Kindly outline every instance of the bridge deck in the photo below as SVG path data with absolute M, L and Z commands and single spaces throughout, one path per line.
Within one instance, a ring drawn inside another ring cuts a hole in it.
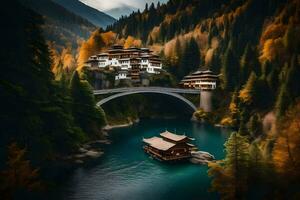
M 125 87 L 123 88 L 104 89 L 102 90 L 95 90 L 92 92 L 96 95 L 107 94 L 119 93 L 130 92 L 162 92 L 171 93 L 190 94 L 200 94 L 200 89 L 185 89 L 177 88 L 159 87 Z

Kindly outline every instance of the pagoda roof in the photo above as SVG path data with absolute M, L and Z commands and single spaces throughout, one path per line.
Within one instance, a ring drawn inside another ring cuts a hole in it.
M 180 141 L 187 138 L 187 136 L 183 135 L 179 135 L 172 133 L 168 131 L 166 131 L 160 134 L 162 137 L 163 137 L 176 142 Z
M 153 137 L 151 138 L 145 139 L 144 137 L 143 141 L 148 144 L 152 147 L 160 150 L 165 151 L 171 148 L 177 144 L 174 144 L 174 143 L 163 140 L 163 138 L 157 137 Z

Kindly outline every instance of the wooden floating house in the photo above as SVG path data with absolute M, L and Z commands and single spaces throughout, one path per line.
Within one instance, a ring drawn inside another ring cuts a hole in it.
M 145 152 L 151 155 L 152 157 L 157 159 L 161 161 L 171 161 L 184 160 L 190 158 L 191 158 L 191 151 L 195 149 L 196 147 L 192 144 L 188 143 L 194 138 L 190 138 L 184 135 L 179 135 L 172 133 L 168 131 L 166 131 L 160 134 L 161 137 L 154 137 L 146 139 L 144 137 L 143 141 L 145 144 L 144 148 Z

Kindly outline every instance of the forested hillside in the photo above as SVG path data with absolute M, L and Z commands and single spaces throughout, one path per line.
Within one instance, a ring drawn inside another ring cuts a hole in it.
M 61 51 L 68 46 L 75 52 L 79 45 L 81 41 L 89 37 L 91 32 L 95 30 L 96 26 L 87 20 L 73 13 L 56 3 L 50 0 L 38 0 L 40 1 L 32 0 L 20 0 L 25 6 L 32 9 L 44 17 L 45 22 L 43 26 L 43 31 L 47 41 L 51 42 L 54 48 Z
M 42 191 L 49 186 L 50 181 L 60 176 L 61 169 L 65 167 L 64 161 L 67 156 L 76 151 L 83 142 L 97 138 L 101 138 L 101 130 L 106 121 L 103 111 L 95 106 L 95 100 L 88 82 L 79 77 L 78 73 L 74 71 L 71 81 L 62 78 L 61 81 L 55 81 L 51 68 L 51 61 L 50 52 L 42 33 L 43 18 L 35 12 L 21 5 L 15 0 L 6 3 L 5 9 L 0 8 L 3 16 L 0 20 L 2 27 L 1 35 L 3 39 L 0 55 L 1 59 L 0 64 L 2 72 L 0 76 L 0 94 L 1 98 L 0 109 L 0 191 L 1 199 L 32 199 L 33 192 Z
M 79 16 L 86 19 L 95 25 L 99 27 L 105 28 L 106 26 L 111 24 L 116 21 L 114 18 L 106 14 L 88 6 L 78 0 L 53 0 L 53 1 Z
M 250 0 L 246 1 L 236 0 L 220 0 L 216 1 L 202 0 L 170 0 L 167 4 L 146 6 L 145 11 L 135 13 L 120 20 L 108 28 L 108 30 L 118 33 L 120 38 L 125 38 L 132 36 L 151 46 L 164 56 L 168 70 L 180 80 L 185 75 L 198 68 L 199 64 L 205 68 L 209 68 L 218 73 L 222 73 L 221 85 L 224 92 L 239 92 L 240 99 L 246 103 L 253 103 L 257 108 L 269 109 L 275 106 L 275 101 L 280 99 L 279 91 L 292 77 L 287 76 L 289 70 L 295 70 L 295 74 L 298 69 L 299 39 L 295 36 L 299 34 L 299 1 L 295 0 L 263 0 Z M 250 82 L 255 82 L 256 90 L 263 90 L 265 95 L 257 93 L 252 94 L 256 99 L 251 99 L 246 86 L 252 87 Z M 298 88 L 293 88 L 293 100 L 298 94 Z M 190 59 L 195 53 L 199 55 L 198 57 Z M 290 87 L 296 87 L 294 81 Z M 277 108 L 282 111 L 278 102 Z
M 129 46 L 134 45 L 147 45 L 164 58 L 164 67 L 178 82 L 186 75 L 199 68 L 208 69 L 221 74 L 219 88 L 216 92 L 214 122 L 231 128 L 236 131 L 229 139 L 225 146 L 227 154 L 224 160 L 210 166 L 210 174 L 213 178 L 212 189 L 220 193 L 224 199 L 243 199 L 247 194 L 247 190 L 255 189 L 254 185 L 268 185 L 265 192 L 272 196 L 281 191 L 283 200 L 295 189 L 287 187 L 292 183 L 299 184 L 300 177 L 297 168 L 299 164 L 296 158 L 299 151 L 299 125 L 297 119 L 298 115 L 292 110 L 299 109 L 300 87 L 300 0 L 170 0 L 167 4 L 147 5 L 142 12 L 136 12 L 127 17 L 123 17 L 115 23 L 107 28 L 106 32 L 101 31 L 95 32 L 85 44 L 80 48 L 81 63 L 93 53 L 107 47 L 108 42 L 95 43 L 109 33 L 115 42 Z M 286 181 L 269 182 L 273 176 L 285 176 Z M 262 173 L 260 179 L 253 176 Z M 288 171 L 282 169 L 289 166 Z

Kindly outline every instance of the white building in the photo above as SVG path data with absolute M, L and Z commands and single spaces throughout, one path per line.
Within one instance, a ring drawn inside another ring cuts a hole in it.
M 184 87 L 187 88 L 201 89 L 203 91 L 215 90 L 217 86 L 217 81 L 219 77 L 219 75 L 214 74 L 212 71 L 208 70 L 204 71 L 197 71 L 193 73 L 190 75 L 184 77 L 180 84 Z
M 147 48 L 139 48 L 133 47 L 126 49 L 119 45 L 115 45 L 106 52 L 91 56 L 86 63 L 87 66 L 94 67 L 104 68 L 108 67 L 112 67 L 117 70 L 115 78 L 116 80 L 127 79 L 129 78 L 135 80 L 139 80 L 139 72 L 146 72 L 150 74 L 159 74 L 162 68 L 162 64 L 159 56 L 155 55 Z

